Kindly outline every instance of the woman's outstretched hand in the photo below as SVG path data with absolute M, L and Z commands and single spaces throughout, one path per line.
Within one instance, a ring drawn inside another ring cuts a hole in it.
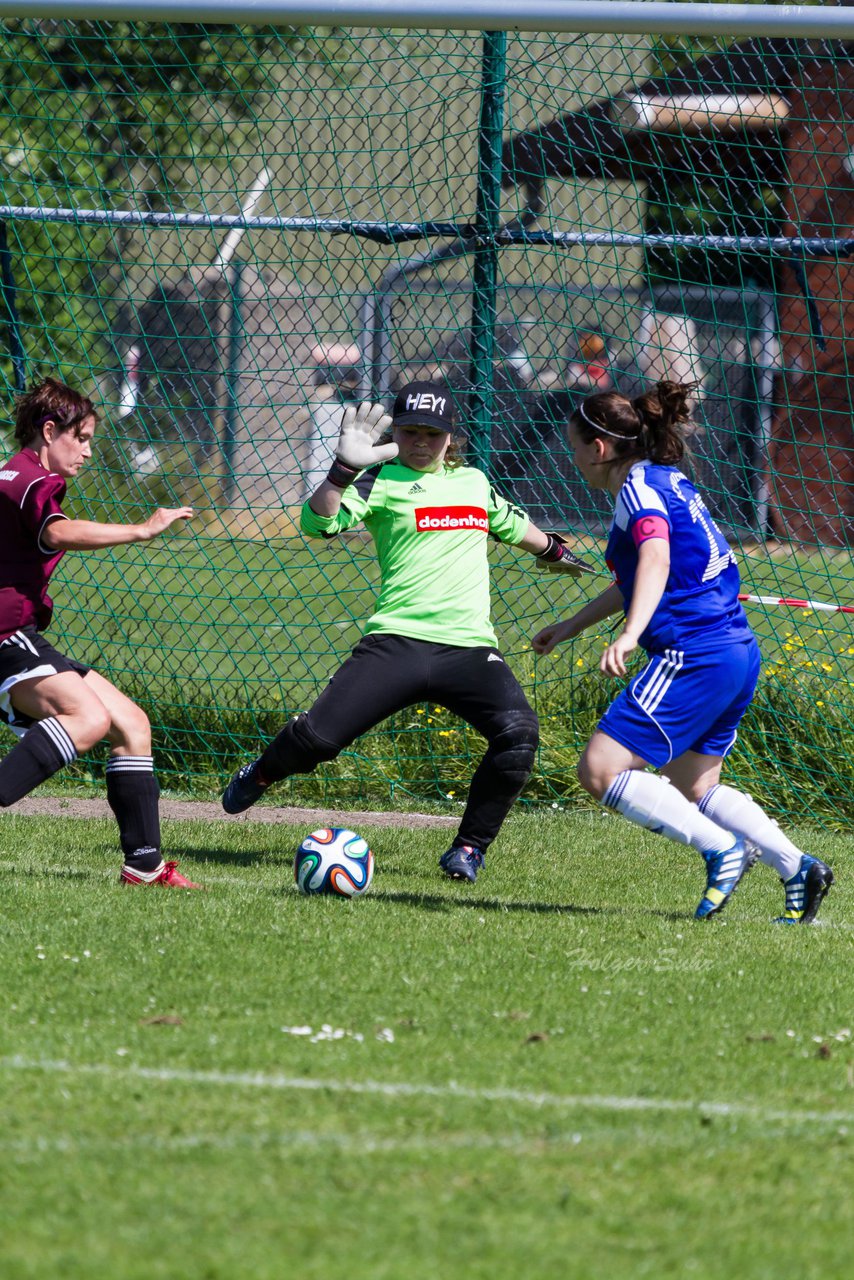
M 573 637 L 576 633 L 573 619 L 568 619 L 551 624 L 544 628 L 534 636 L 531 642 L 533 648 L 536 653 L 544 656 L 552 652 L 557 645 Z
M 623 677 L 628 674 L 625 662 L 626 658 L 638 647 L 638 641 L 623 631 L 605 650 L 600 660 L 600 670 L 606 675 L 616 677 Z

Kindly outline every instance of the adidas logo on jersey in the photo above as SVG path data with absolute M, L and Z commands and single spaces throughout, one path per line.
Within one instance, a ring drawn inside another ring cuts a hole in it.
M 416 481 L 408 491 L 408 495 L 426 492 L 426 490 Z

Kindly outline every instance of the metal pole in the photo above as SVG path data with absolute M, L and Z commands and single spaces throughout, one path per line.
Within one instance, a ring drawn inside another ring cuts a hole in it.
M 5 222 L 0 221 L 0 279 L 5 310 L 9 341 L 9 351 L 13 369 L 15 390 L 21 394 L 26 388 L 26 356 L 20 333 L 20 325 L 16 303 L 16 288 Z
M 684 3 L 665 0 L 524 0 L 418 0 L 297 0 L 0 0 L 0 17 L 91 19 L 114 21 L 222 22 L 255 26 L 294 26 L 319 25 L 436 30 L 589 32 L 625 34 L 658 33 L 739 37 L 754 35 L 834 39 L 854 38 L 854 13 L 849 6 L 768 4 Z
M 759 427 L 756 445 L 756 463 L 758 478 L 755 500 L 757 532 L 761 540 L 770 537 L 769 527 L 772 494 L 770 481 L 773 410 L 773 385 L 775 370 L 779 368 L 779 360 L 772 359 L 772 353 L 779 350 L 775 309 L 767 295 L 762 294 L 760 303 L 761 311 L 759 324 L 753 332 L 759 342 L 759 358 L 756 362 L 757 368 L 756 386 L 759 415 Z
M 234 497 L 236 478 L 234 467 L 239 409 L 240 363 L 244 337 L 244 328 L 242 306 L 242 286 L 243 262 L 237 260 L 231 274 L 228 325 L 227 367 L 225 381 L 225 399 L 222 450 L 224 466 L 223 494 L 226 505 L 230 505 Z
M 471 391 L 469 399 L 469 427 L 475 462 L 489 472 L 494 394 L 494 370 L 495 330 L 497 309 L 498 253 L 496 238 L 500 225 L 501 173 L 501 152 L 506 71 L 506 35 L 503 31 L 483 34 L 483 50 L 476 206 L 476 243 L 473 256 L 472 285 L 471 360 Z

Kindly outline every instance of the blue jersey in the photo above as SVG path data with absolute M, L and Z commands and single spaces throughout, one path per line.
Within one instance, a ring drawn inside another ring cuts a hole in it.
M 649 653 L 663 653 L 665 649 L 700 651 L 732 643 L 742 643 L 752 636 L 744 610 L 738 600 L 740 578 L 734 555 L 691 482 L 677 468 L 644 461 L 633 466 L 619 492 L 605 556 L 623 597 L 626 612 L 631 604 L 641 543 L 652 535 L 670 538 L 670 571 L 662 598 L 645 632 L 640 637 L 640 644 Z

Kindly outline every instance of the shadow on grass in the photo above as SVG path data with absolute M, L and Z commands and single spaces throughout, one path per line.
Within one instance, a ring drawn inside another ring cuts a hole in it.
M 0 876 L 7 876 L 14 879 L 22 878 L 88 881 L 94 879 L 102 880 L 110 874 L 118 881 L 120 864 L 116 863 L 114 868 L 107 866 L 103 868 L 65 868 L 48 864 L 38 864 L 22 865 L 6 860 L 0 866 Z
M 414 892 L 388 892 L 374 890 L 370 895 L 372 900 L 386 903 L 412 906 L 431 911 L 447 912 L 460 908 L 497 912 L 523 912 L 533 914 L 553 914 L 569 916 L 605 916 L 629 918 L 637 914 L 683 925 L 691 919 L 685 912 L 644 907 L 590 906 L 567 903 L 521 902 L 494 898 L 488 899 Z M 714 927 L 710 920 L 709 927 Z
M 553 903 L 470 897 L 464 889 L 442 895 L 428 892 L 386 891 L 374 888 L 370 894 L 370 901 L 385 905 L 413 907 L 422 910 L 447 914 L 460 908 L 494 913 L 509 912 L 545 915 L 622 917 L 627 918 L 637 915 L 683 925 L 691 922 L 690 916 L 683 912 L 644 907 L 586 906 L 569 903 Z M 166 856 L 180 860 L 186 858 L 200 865 L 231 865 L 249 867 L 268 862 L 284 874 L 287 882 L 266 891 L 288 896 L 294 893 L 291 857 L 274 854 L 238 854 L 233 851 L 181 848 L 168 851 Z M 118 881 L 118 865 L 87 868 L 60 867 L 48 864 L 21 865 L 9 860 L 0 862 L 0 877 L 89 881 L 113 877 Z M 705 927 L 714 927 L 715 921 L 710 921 Z M 389 870 L 383 867 L 383 878 Z
M 185 859 L 191 860 L 196 864 L 229 865 L 244 867 L 266 864 L 292 872 L 294 854 L 290 851 L 249 850 L 245 852 L 213 847 L 202 848 L 185 845 L 171 845 L 164 850 L 163 857 L 180 862 Z
M 387 892 L 379 890 L 371 894 L 372 900 L 390 904 L 412 906 L 431 911 L 449 912 L 459 908 L 498 912 L 525 912 L 535 914 L 595 915 L 602 914 L 614 914 L 610 908 L 585 907 L 567 904 L 532 902 L 518 902 L 510 900 L 475 898 L 459 896 L 411 892 Z

